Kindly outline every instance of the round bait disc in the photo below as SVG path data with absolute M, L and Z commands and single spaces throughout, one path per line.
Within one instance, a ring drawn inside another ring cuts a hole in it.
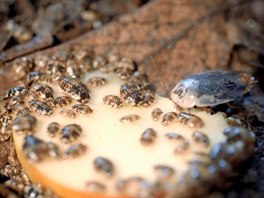
M 54 99 L 65 95 L 72 97 L 72 101 L 55 107 L 51 105 L 52 101 L 41 101 L 51 109 L 48 115 L 46 106 L 30 108 L 30 104 L 25 96 L 25 105 L 29 107 L 29 111 L 23 113 L 23 122 L 30 124 L 29 118 L 33 117 L 37 120 L 29 130 L 19 131 L 13 130 L 13 137 L 20 162 L 32 181 L 41 184 L 45 187 L 50 188 L 58 195 L 62 197 L 179 197 L 196 196 L 191 192 L 202 192 L 189 190 L 195 188 L 205 189 L 201 191 L 206 194 L 207 190 L 204 186 L 204 181 L 213 184 L 222 180 L 223 175 L 228 175 L 232 169 L 232 165 L 237 163 L 250 155 L 254 144 L 254 136 L 240 125 L 229 122 L 222 113 L 218 113 L 213 115 L 199 110 L 193 110 L 183 113 L 177 111 L 172 100 L 154 94 L 154 99 L 147 107 L 139 99 L 137 106 L 125 102 L 120 95 L 120 89 L 126 81 L 121 80 L 115 73 L 104 73 L 97 70 L 83 75 L 80 81 L 76 80 L 69 80 L 73 85 L 66 84 L 62 86 L 59 82 L 45 82 L 54 92 Z M 128 90 L 126 100 L 134 97 L 133 93 L 137 92 L 137 97 L 144 99 L 144 82 L 139 86 L 134 86 L 133 90 Z M 106 78 L 108 82 L 98 87 L 86 87 L 87 80 L 95 77 Z M 60 115 L 61 109 L 69 109 L 76 113 L 75 117 Z M 104 98 L 110 95 L 116 96 L 120 99 L 108 103 L 104 102 Z M 20 118 L 22 112 L 18 112 L 13 116 Z M 119 108 L 111 104 L 118 101 Z M 76 104 L 81 110 L 76 111 Z M 74 89 L 80 87 L 82 92 Z M 69 95 L 67 90 L 71 90 Z

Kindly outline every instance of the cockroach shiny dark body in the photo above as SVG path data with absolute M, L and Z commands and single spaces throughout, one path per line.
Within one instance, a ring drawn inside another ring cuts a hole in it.
M 157 176 L 158 180 L 162 181 L 166 181 L 168 180 L 174 175 L 175 171 L 172 167 L 165 165 L 155 165 L 154 168 L 154 170 Z
M 114 108 L 121 108 L 123 105 L 123 101 L 118 96 L 112 95 L 107 95 L 105 96 L 104 96 L 103 100 L 104 104 L 105 104 Z
M 107 79 L 103 77 L 93 77 L 89 79 L 88 79 L 87 83 L 86 83 L 88 87 L 99 87 L 105 85 L 107 83 Z
M 200 128 L 204 126 L 204 124 L 203 120 L 199 117 L 193 114 L 185 112 L 180 112 L 178 118 L 180 121 L 182 123 L 192 128 Z
M 76 124 L 69 124 L 65 126 L 61 129 L 60 134 L 60 140 L 65 143 L 71 143 L 75 141 L 81 134 L 82 133 L 82 129 L 80 125 Z
M 99 182 L 95 181 L 89 181 L 85 183 L 85 187 L 88 191 L 95 192 L 102 192 L 106 190 L 106 186 L 103 184 Z
M 121 118 L 120 117 L 120 122 L 125 123 L 131 123 L 136 121 L 140 119 L 141 117 L 139 115 L 135 114 L 131 114 L 124 116 Z
M 56 122 L 52 122 L 48 124 L 47 128 L 47 132 L 50 137 L 54 137 L 59 133 L 60 125 L 60 124 Z
M 157 137 L 157 133 L 154 129 L 150 128 L 147 128 L 142 134 L 140 138 L 140 141 L 142 145 L 151 145 L 153 142 L 154 144 L 154 142 Z
M 59 112 L 59 114 L 65 117 L 72 118 L 72 119 L 76 117 L 76 114 L 73 110 L 69 109 L 61 109 Z
M 104 157 L 96 157 L 94 160 L 93 164 L 95 169 L 99 172 L 103 173 L 106 176 L 111 177 L 113 175 L 114 171 L 114 166 L 112 162 L 108 159 Z
M 192 137 L 194 141 L 195 142 L 200 144 L 206 147 L 208 147 L 210 145 L 210 141 L 208 136 L 202 132 L 198 131 L 194 131 L 192 135 Z
M 85 144 L 79 143 L 78 144 L 74 144 L 70 146 L 69 147 L 67 150 L 65 150 L 64 154 L 66 158 L 68 157 L 72 157 L 74 158 L 82 155 L 86 152 L 88 148 Z
M 241 96 L 250 90 L 255 81 L 249 74 L 240 72 L 240 73 L 228 71 L 211 71 L 193 75 L 192 75 L 178 82 L 171 92 L 171 99 L 178 105 L 184 108 L 191 108 L 195 106 L 200 107 L 208 106 L 212 106 L 232 101 Z
M 31 90 L 38 95 L 41 99 L 48 100 L 52 100 L 54 97 L 54 91 L 51 87 L 46 84 L 40 83 L 36 83 L 32 85 L 30 90 Z
M 37 113 L 43 115 L 51 115 L 53 112 L 52 108 L 47 104 L 44 102 L 37 100 L 30 100 L 28 103 L 30 108 Z
M 151 113 L 152 120 L 154 121 L 158 121 L 160 118 L 163 112 L 160 108 L 154 108 Z
M 72 99 L 68 96 L 60 96 L 52 100 L 52 106 L 57 107 L 62 107 L 66 106 L 72 102 Z
M 83 114 L 85 115 L 90 114 L 94 111 L 87 105 L 83 104 L 76 104 L 72 106 L 72 109 L 77 113 Z
M 9 88 L 11 89 L 7 90 L 4 96 L 4 99 L 6 99 L 10 98 L 14 96 L 24 96 L 26 94 L 27 90 L 25 87 L 21 86 L 16 86 L 18 87 Z

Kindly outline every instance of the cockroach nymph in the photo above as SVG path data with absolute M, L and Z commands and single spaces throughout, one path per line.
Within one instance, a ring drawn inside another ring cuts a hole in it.
M 37 94 L 37 96 L 41 98 L 42 99 L 48 100 L 52 100 L 54 97 L 54 91 L 51 87 L 46 84 L 40 83 L 36 83 L 32 85 L 31 88 L 32 91 Z
M 79 143 L 75 144 L 74 144 L 70 146 L 69 147 L 64 153 L 65 157 L 68 158 L 66 157 L 70 157 L 74 158 L 79 156 L 85 153 L 88 148 L 85 144 Z
M 53 112 L 52 108 L 47 104 L 46 103 L 39 100 L 30 100 L 28 103 L 30 108 L 37 113 L 43 115 L 51 115 Z
M 64 143 L 71 143 L 75 141 L 81 134 L 82 133 L 82 129 L 80 125 L 76 124 L 69 124 L 65 126 L 61 129 L 60 134 L 60 140 Z
M 114 108 L 121 108 L 123 106 L 123 102 L 120 97 L 119 97 L 115 95 L 108 95 L 104 96 L 103 100 L 104 104 L 105 104 Z
M 125 116 L 124 116 L 120 118 L 120 122 L 125 123 L 131 123 L 136 121 L 140 119 L 141 117 L 139 115 L 135 114 L 130 114 Z
M 83 104 L 76 104 L 72 106 L 72 109 L 77 113 L 83 114 L 85 115 L 90 114 L 94 111 L 87 105 Z
M 99 87 L 105 85 L 107 83 L 107 79 L 103 77 L 96 77 L 98 76 L 90 78 L 87 82 L 87 86 L 90 87 Z
M 103 173 L 106 176 L 111 177 L 113 175 L 114 171 L 114 166 L 112 162 L 108 159 L 104 157 L 96 157 L 94 160 L 93 164 L 95 169 L 99 172 Z

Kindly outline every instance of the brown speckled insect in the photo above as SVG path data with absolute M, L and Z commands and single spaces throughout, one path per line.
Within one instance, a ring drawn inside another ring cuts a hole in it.
M 232 116 L 227 118 L 226 119 L 229 126 L 242 126 L 242 121 L 238 118 Z
M 100 172 L 104 174 L 106 176 L 111 177 L 113 175 L 114 171 L 114 166 L 112 162 L 108 159 L 104 157 L 96 157 L 94 160 L 93 164 L 95 169 Z
M 174 175 L 175 171 L 172 167 L 165 165 L 155 165 L 154 168 L 155 173 L 157 176 L 158 180 L 163 181 L 167 181 Z
M 38 95 L 41 99 L 48 100 L 52 100 L 54 97 L 54 91 L 51 87 L 46 84 L 40 83 L 36 83 L 32 85 L 30 90 L 31 90 Z
M 112 95 L 107 95 L 105 96 L 104 96 L 103 100 L 104 104 L 108 105 L 114 108 L 121 108 L 123 105 L 123 101 L 118 96 Z
M 57 80 L 63 76 L 65 72 L 65 61 L 51 60 L 50 59 L 47 63 L 49 77 L 48 78 L 49 81 L 52 82 L 55 80 Z
M 125 123 L 131 123 L 136 121 L 140 119 L 141 117 L 139 115 L 135 114 L 130 114 L 125 116 L 124 116 L 120 118 L 120 122 Z
M 96 56 L 95 57 L 92 63 L 94 69 L 98 69 L 99 67 L 99 69 L 103 68 L 106 64 L 107 63 L 107 59 L 103 56 L 98 55 Z
M 150 197 L 152 190 L 151 186 L 144 178 L 136 176 L 123 180 L 121 180 L 117 181 L 116 186 L 117 190 L 118 190 L 132 197 Z
M 2 141 L 2 142 L 7 140 L 11 137 L 12 131 L 11 126 L 9 125 L 5 126 L 0 126 L 0 141 Z
M 27 113 L 21 113 L 17 115 L 12 122 L 12 127 L 13 131 L 20 132 L 25 132 L 25 131 L 29 132 L 33 132 L 33 130 L 36 124 L 36 120 L 37 121 L 35 117 Z
M 63 109 L 59 111 L 59 114 L 65 117 L 72 118 L 72 119 L 76 117 L 76 113 L 72 110 L 70 109 Z
M 164 136 L 168 139 L 174 142 L 182 142 L 186 141 L 184 137 L 181 135 L 177 133 L 172 132 L 170 133 L 166 133 Z
M 30 100 L 28 103 L 30 108 L 37 113 L 43 115 L 51 115 L 53 112 L 52 108 L 49 106 L 44 102 L 37 100 Z
M 167 125 L 172 122 L 176 120 L 178 118 L 178 114 L 175 112 L 169 112 L 165 114 L 164 114 L 162 118 L 162 122 L 161 123 L 166 126 Z
M 117 68 L 122 68 L 123 70 L 127 70 L 134 71 L 136 68 L 136 66 L 134 62 L 131 58 L 126 57 L 122 57 L 121 60 L 117 61 Z
M 89 148 L 85 145 L 81 143 L 77 143 L 79 144 L 74 144 L 70 146 L 65 150 L 64 155 L 66 158 L 71 157 L 73 157 L 74 158 L 84 154 L 87 150 Z
M 82 129 L 80 125 L 76 124 L 69 124 L 65 126 L 61 129 L 60 134 L 60 140 L 65 143 L 70 143 L 75 141 L 81 134 L 82 133 Z
M 240 127 L 234 126 L 230 126 L 232 127 L 228 127 L 224 129 L 223 134 L 227 137 L 227 141 L 230 143 L 234 143 L 243 139 L 243 129 Z
M 6 127 L 7 126 L 11 123 L 12 119 L 12 116 L 10 115 L 5 115 L 5 114 L 0 117 L 1 118 L 0 121 L 1 124 L 0 124 L 2 127 Z
M 152 120 L 154 121 L 158 121 L 160 118 L 163 112 L 160 108 L 154 108 L 151 113 Z
M 146 107 L 150 106 L 155 100 L 155 95 L 156 95 L 154 91 L 152 90 L 146 90 L 143 95 L 143 98 L 142 105 Z
M 60 150 L 58 145 L 52 142 L 47 142 L 46 144 L 48 148 L 48 155 L 53 158 L 55 159 L 60 157 L 61 155 Z
M 200 128 L 204 126 L 204 121 L 203 123 L 202 119 L 195 115 L 190 113 L 184 112 L 180 112 L 178 118 L 180 121 L 182 123 L 192 128 Z
M 71 103 L 72 101 L 72 99 L 68 96 L 60 96 L 52 100 L 52 105 L 55 107 L 63 107 Z
M 49 150 L 49 149 L 46 143 L 42 140 L 30 134 L 25 136 L 23 145 L 22 147 L 22 151 L 26 158 L 31 161 L 36 162 L 43 160 L 48 154 Z
M 195 142 L 200 144 L 206 147 L 208 147 L 210 145 L 210 141 L 208 136 L 202 132 L 198 131 L 194 131 L 192 135 L 192 137 Z
M 56 136 L 59 132 L 60 126 L 60 124 L 56 122 L 52 122 L 48 124 L 47 128 L 47 132 L 50 138 L 51 136 L 52 138 Z
M 89 181 L 85 183 L 85 189 L 89 190 L 87 191 L 96 192 L 102 192 L 106 190 L 106 186 L 103 184 L 99 182 L 95 181 Z
M 176 148 L 174 149 L 174 153 L 177 154 L 181 154 L 189 148 L 189 142 L 181 135 L 177 133 L 171 132 L 172 133 L 167 133 L 164 135 L 165 137 L 166 138 L 174 143 L 176 143 Z
M 70 77 L 76 79 L 80 77 L 81 75 L 81 70 L 79 66 L 79 64 L 77 64 L 74 60 L 68 59 L 66 63 L 66 71 Z
M 20 105 L 24 105 L 25 103 L 24 98 L 21 96 L 14 96 L 10 98 L 10 104 L 15 105 L 19 104 Z
M 142 88 L 143 90 L 143 85 L 140 83 L 124 83 L 120 88 L 120 95 L 123 100 L 128 104 L 130 104 L 134 106 L 138 106 L 142 104 L 143 96 L 141 92 Z
M 157 133 L 154 129 L 150 128 L 147 128 L 142 134 L 140 138 L 140 141 L 142 145 L 151 145 L 155 141 L 157 137 Z
M 58 79 L 58 83 L 60 87 L 64 92 L 75 100 L 80 101 L 78 102 L 84 103 L 88 102 L 90 99 L 89 91 L 87 87 L 81 83 L 74 79 L 69 77 L 62 77 Z
M 16 86 L 18 87 L 9 88 L 11 89 L 7 90 L 4 96 L 4 99 L 6 99 L 10 98 L 14 96 L 24 96 L 26 94 L 27 90 L 25 87 L 21 86 Z
M 90 77 L 92 78 L 88 79 L 87 83 L 86 83 L 88 87 L 99 87 L 105 85 L 107 83 L 107 79 L 103 77 Z
M 25 77 L 24 80 L 27 85 L 29 85 L 29 84 L 37 82 L 42 81 L 45 79 L 45 74 L 41 72 L 35 71 L 31 71 L 33 72 L 29 72 Z
M 72 109 L 77 113 L 83 114 L 85 115 L 90 114 L 94 111 L 87 105 L 83 104 L 76 104 L 72 106 Z
M 186 151 L 188 150 L 189 146 L 190 146 L 188 141 L 184 140 L 186 141 L 184 141 L 175 147 L 177 148 L 174 149 L 174 153 L 177 154 L 182 154 Z
M 193 75 L 179 81 L 177 85 L 172 89 L 170 96 L 173 102 L 180 106 L 184 108 L 191 108 L 195 106 L 199 107 L 210 106 L 216 105 L 232 101 L 241 96 L 250 90 L 253 84 L 256 82 L 253 77 L 246 73 L 241 72 L 223 71 L 211 71 Z

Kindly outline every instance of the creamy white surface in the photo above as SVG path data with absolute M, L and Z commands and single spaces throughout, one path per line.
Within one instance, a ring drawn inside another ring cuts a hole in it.
M 59 109 L 54 109 L 52 116 L 43 116 L 37 115 L 37 127 L 36 136 L 47 141 L 51 141 L 59 144 L 62 150 L 65 150 L 69 145 L 60 142 L 59 137 L 51 138 L 47 136 L 47 127 L 49 123 L 55 121 L 61 124 L 62 127 L 67 124 L 75 123 L 81 125 L 83 132 L 81 136 L 76 142 L 83 143 L 88 146 L 87 152 L 82 156 L 72 159 L 63 160 L 49 159 L 34 164 L 37 169 L 56 182 L 66 186 L 80 190 L 85 190 L 85 182 L 93 180 L 108 184 L 108 192 L 112 194 L 116 194 L 114 186 L 116 179 L 124 179 L 133 176 L 140 176 L 150 181 L 155 181 L 155 176 L 153 166 L 159 164 L 168 165 L 175 168 L 176 172 L 174 179 L 175 181 L 187 170 L 187 160 L 198 158 L 198 156 L 188 152 L 182 155 L 175 155 L 173 152 L 175 148 L 175 144 L 164 137 L 164 133 L 173 132 L 181 134 L 190 142 L 190 151 L 203 151 L 208 152 L 210 148 L 204 148 L 194 143 L 191 137 L 194 130 L 202 131 L 208 135 L 210 139 L 211 145 L 220 142 L 225 141 L 222 131 L 227 125 L 224 117 L 220 114 L 211 115 L 204 112 L 200 112 L 196 111 L 195 114 L 202 118 L 205 123 L 204 127 L 200 129 L 196 129 L 190 128 L 180 123 L 173 123 L 163 127 L 161 120 L 157 121 L 153 121 L 151 117 L 152 110 L 156 107 L 161 108 L 164 113 L 171 111 L 175 111 L 174 104 L 168 99 L 163 97 L 157 96 L 155 102 L 149 108 L 125 106 L 119 109 L 111 108 L 103 103 L 103 96 L 110 94 L 119 95 L 120 86 L 123 82 L 114 75 L 104 74 L 94 72 L 86 76 L 84 82 L 86 82 L 88 77 L 94 76 L 107 77 L 108 83 L 101 87 L 89 88 L 91 92 L 91 101 L 87 104 L 93 109 L 93 113 L 89 115 L 80 115 L 79 113 L 75 119 L 66 118 L 59 115 Z M 96 171 L 93 166 L 93 160 L 98 156 L 102 156 L 111 160 L 115 168 L 115 172 L 112 178 L 108 178 Z M 143 146 L 139 140 L 142 133 L 145 129 L 152 127 L 158 134 L 157 140 L 153 145 L 147 146 Z M 140 115 L 142 118 L 134 123 L 121 123 L 119 120 L 121 117 L 132 113 Z M 23 135 L 15 135 L 16 140 L 22 147 Z M 56 89 L 56 96 L 64 95 L 58 86 Z M 69 108 L 75 103 L 69 104 Z

